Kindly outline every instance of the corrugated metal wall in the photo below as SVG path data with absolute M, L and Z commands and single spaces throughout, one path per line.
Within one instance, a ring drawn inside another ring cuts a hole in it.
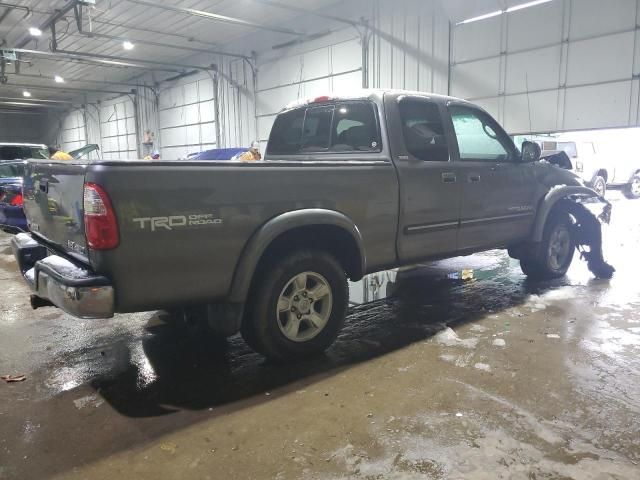
M 125 96 L 102 102 L 99 106 L 99 117 L 101 138 L 102 142 L 101 149 L 103 158 L 107 160 L 116 159 L 134 159 L 139 158 L 138 149 L 138 141 L 136 127 L 136 111 L 133 100 L 129 96 Z
M 266 142 L 276 114 L 290 102 L 302 98 L 306 98 L 324 94 L 331 91 L 351 90 L 362 87 L 362 49 L 358 32 L 351 27 L 345 27 L 326 37 L 299 45 L 282 52 L 276 51 L 259 58 L 257 82 L 257 110 L 259 141 Z
M 512 133 L 565 131 L 579 129 L 640 126 L 640 36 L 638 29 L 640 18 L 640 0 L 618 0 L 611 2 L 596 0 L 555 0 L 551 2 L 485 20 L 458 26 L 453 29 L 453 61 L 451 77 L 453 95 L 471 99 L 483 105 Z
M 376 88 L 389 88 L 413 90 L 443 94 L 447 94 L 448 83 L 449 35 L 449 21 L 439 2 L 434 0 L 403 0 L 391 2 L 380 0 L 375 0 L 372 23 L 373 35 L 370 45 L 369 62 L 370 66 L 369 79 L 369 86 Z
M 149 153 L 149 148 L 143 145 L 144 132 L 149 130 L 155 134 L 154 149 L 160 149 L 162 158 L 173 159 L 209 148 L 247 146 L 256 138 L 265 144 L 276 114 L 291 101 L 325 93 L 358 89 L 364 86 L 387 88 L 402 88 L 440 93 L 446 93 L 448 80 L 449 23 L 437 0 L 398 0 L 392 4 L 382 0 L 353 0 L 344 7 L 345 16 L 354 19 L 367 19 L 370 26 L 367 56 L 363 56 L 363 29 L 313 16 L 303 16 L 296 25 L 321 34 L 316 39 L 271 50 L 267 46 L 282 41 L 282 37 L 271 37 L 261 34 L 236 46 L 236 50 L 245 51 L 253 42 L 260 46 L 256 70 L 245 60 L 206 56 L 190 58 L 190 63 L 217 64 L 217 90 L 212 75 L 203 72 L 160 85 L 157 100 L 150 88 L 138 88 L 135 96 L 106 100 L 99 105 L 99 132 L 82 136 L 81 116 L 87 119 L 86 130 L 94 130 L 89 114 L 94 115 L 95 107 L 87 106 L 82 115 L 71 115 L 65 122 L 65 142 L 75 146 L 88 136 L 91 143 L 99 143 L 105 159 L 132 158 Z M 153 75 L 138 80 L 145 83 L 154 83 Z M 367 58 L 366 67 L 363 73 L 363 58 Z M 133 98 L 137 102 L 137 119 Z M 216 126 L 216 104 L 219 121 Z
M 78 109 L 70 112 L 66 115 L 63 121 L 59 137 L 59 143 L 63 151 L 68 152 L 82 147 L 88 143 L 86 137 L 85 119 L 84 116 L 85 114 L 84 109 Z
M 174 159 L 186 157 L 190 153 L 215 148 L 216 142 L 215 107 L 214 82 L 209 75 L 204 73 L 188 77 L 159 89 L 159 128 L 163 158 Z
M 373 1 L 349 2 L 355 6 L 352 20 L 366 19 L 369 23 L 371 36 L 368 43 L 367 68 L 363 77 L 363 41 L 365 30 L 341 24 L 339 28 L 334 27 L 329 34 L 316 40 L 262 54 L 258 59 L 257 94 L 257 111 L 259 138 L 262 143 L 266 141 L 276 113 L 291 101 L 331 92 L 358 89 L 366 86 L 374 88 L 399 88 L 446 94 L 448 85 L 449 32 L 448 19 L 437 0 L 399 0 L 392 2 L 377 0 Z M 316 29 L 321 32 L 323 19 L 316 19 Z

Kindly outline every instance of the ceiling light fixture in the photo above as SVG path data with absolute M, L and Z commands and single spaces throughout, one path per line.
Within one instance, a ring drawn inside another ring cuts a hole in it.
M 554 0 L 534 0 L 529 2 L 528 2 L 517 5 L 515 5 L 504 10 L 495 11 L 490 13 L 470 18 L 456 23 L 456 26 L 459 25 L 471 23 L 483 20 L 501 15 L 505 13 L 509 13 L 550 2 Z
M 55 75 L 54 77 L 54 81 L 57 83 L 65 83 L 65 82 L 64 78 L 59 75 Z
M 31 97 L 32 96 L 30 92 L 28 91 L 23 91 L 23 96 L 27 98 Z
M 30 27 L 28 30 L 30 34 L 31 35 L 37 37 L 41 36 L 43 32 L 39 28 L 35 27 Z
M 501 15 L 503 12 L 502 10 L 498 10 L 490 13 L 471 18 L 462 21 L 457 23 L 456 25 L 459 25 L 471 23 L 483 20 Z
M 133 49 L 135 45 L 131 42 L 127 40 L 123 42 L 123 48 L 126 50 L 131 50 Z
M 506 9 L 506 13 L 510 13 L 516 11 L 531 7 L 546 3 L 553 1 L 554 0 L 536 0 L 513 6 Z

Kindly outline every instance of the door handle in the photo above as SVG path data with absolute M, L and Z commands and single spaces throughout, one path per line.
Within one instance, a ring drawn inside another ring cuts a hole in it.
M 480 175 L 476 174 L 470 174 L 468 177 L 468 181 L 471 183 L 478 183 L 482 180 L 481 179 Z
M 455 173 L 449 172 L 445 172 L 447 173 L 442 173 L 441 177 L 443 183 L 455 183 L 457 179 Z

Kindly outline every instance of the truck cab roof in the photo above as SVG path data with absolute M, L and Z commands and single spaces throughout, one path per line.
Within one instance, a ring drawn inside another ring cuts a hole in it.
M 463 103 L 470 103 L 465 100 L 455 97 L 448 96 L 427 92 L 396 89 L 358 89 L 342 92 L 328 92 L 325 94 L 296 100 L 289 103 L 281 112 L 309 105 L 349 100 L 366 100 L 381 101 L 385 94 L 390 94 L 399 96 L 406 95 L 427 97 L 436 101 L 445 102 L 453 101 Z

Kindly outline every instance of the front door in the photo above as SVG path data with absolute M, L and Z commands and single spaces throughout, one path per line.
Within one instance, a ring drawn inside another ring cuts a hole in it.
M 397 242 L 398 256 L 404 263 L 418 261 L 454 253 L 456 248 L 460 200 L 460 184 L 455 162 L 450 162 L 450 151 L 444 127 L 442 105 L 422 96 L 404 96 L 400 97 L 388 95 L 385 102 L 388 119 L 399 117 L 400 121 L 388 121 L 392 152 L 399 176 L 401 206 Z
M 482 110 L 468 105 L 451 103 L 448 107 L 457 143 L 456 161 L 460 166 L 459 175 L 462 191 L 460 226 L 458 237 L 458 248 L 464 252 L 508 245 L 526 238 L 530 233 L 534 220 L 536 207 L 535 202 L 536 187 L 533 164 L 521 162 L 521 156 L 508 136 L 493 118 Z

